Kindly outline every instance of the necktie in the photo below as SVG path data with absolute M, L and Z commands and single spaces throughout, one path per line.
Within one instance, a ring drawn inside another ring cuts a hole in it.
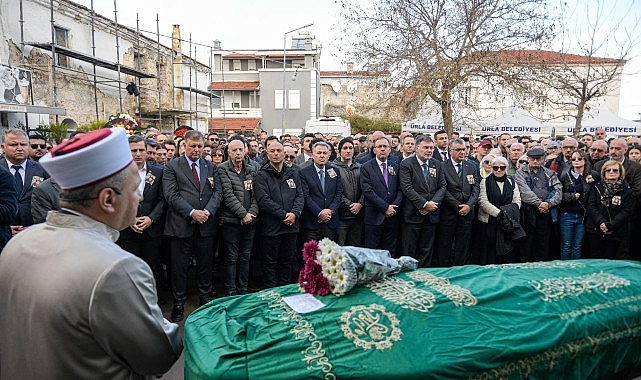
M 323 193 L 325 192 L 325 171 L 322 169 L 318 171 L 320 182 Z
M 422 165 L 422 169 L 424 177 L 427 177 L 428 175 L 428 167 L 427 163 L 423 163 Z
M 20 195 L 23 189 L 23 181 L 22 176 L 19 171 L 23 168 L 19 165 L 12 165 L 12 167 L 15 171 L 14 178 L 16 183 L 16 187 L 18 195 Z
M 447 152 L 441 152 L 443 159 L 443 161 L 446 161 L 448 159 L 447 154 Z
M 456 165 L 457 171 L 457 173 L 460 178 L 462 174 L 462 170 L 461 163 L 459 163 Z
M 198 188 L 199 190 L 201 186 L 199 177 L 198 173 L 196 169 L 196 163 L 192 163 L 191 166 L 192 173 Z
M 388 179 L 389 181 L 388 174 L 387 165 L 385 162 L 381 164 L 382 172 L 386 185 L 389 186 L 389 184 Z

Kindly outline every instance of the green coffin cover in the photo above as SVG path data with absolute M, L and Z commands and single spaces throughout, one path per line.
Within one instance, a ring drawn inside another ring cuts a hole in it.
M 185 328 L 185 379 L 364 379 L 394 378 L 411 379 L 594 379 L 641 364 L 641 265 L 637 262 L 601 260 L 577 260 L 503 265 L 424 269 L 400 274 L 379 282 L 356 288 L 343 296 L 314 296 L 327 306 L 313 312 L 303 314 L 295 313 L 281 298 L 302 293 L 297 285 L 284 286 L 245 296 L 221 298 L 200 308 L 189 316 Z

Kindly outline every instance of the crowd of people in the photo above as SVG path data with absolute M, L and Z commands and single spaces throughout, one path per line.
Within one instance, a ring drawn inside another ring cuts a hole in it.
M 541 139 L 503 134 L 496 136 L 449 135 L 445 133 L 388 135 L 380 131 L 350 136 L 325 136 L 318 134 L 267 136 L 267 132 L 218 135 L 180 128 L 171 137 L 154 129 L 129 137 L 130 152 L 141 180 L 138 189 L 143 196 L 138 206 L 135 223 L 122 230 L 116 244 L 147 262 L 157 282 L 169 284 L 173 300 L 172 321 L 183 320 L 189 267 L 196 266 L 200 304 L 208 303 L 214 296 L 212 285 L 212 266 L 224 276 L 225 295 L 245 294 L 253 289 L 274 287 L 295 282 L 302 263 L 301 250 L 305 241 L 329 238 L 340 244 L 388 250 L 395 257 L 407 254 L 417 259 L 422 267 L 442 267 L 588 258 L 641 259 L 638 245 L 632 243 L 641 230 L 641 222 L 636 213 L 641 197 L 641 141 L 638 137 L 608 139 L 603 130 L 577 138 Z M 29 226 L 44 221 L 48 211 L 59 209 L 60 187 L 37 162 L 53 146 L 43 136 L 29 136 L 20 129 L 9 129 L 3 137 L 4 156 L 0 163 L 19 196 L 2 198 L 3 243 Z

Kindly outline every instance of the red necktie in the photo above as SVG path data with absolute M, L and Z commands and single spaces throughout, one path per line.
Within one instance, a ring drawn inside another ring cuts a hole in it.
M 191 166 L 192 173 L 197 185 L 197 186 L 199 190 L 201 185 L 198 173 L 196 169 L 196 163 L 192 163 Z

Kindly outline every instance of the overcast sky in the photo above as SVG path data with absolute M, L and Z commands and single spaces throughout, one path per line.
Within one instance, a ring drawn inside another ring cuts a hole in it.
M 315 23 L 308 29 L 322 45 L 321 70 L 339 70 L 345 68 L 339 47 L 334 43 L 339 32 L 338 23 L 341 8 L 339 0 L 241 0 L 223 1 L 183 0 L 175 1 L 159 0 L 116 0 L 118 22 L 135 29 L 137 13 L 140 20 L 140 30 L 156 32 L 156 13 L 159 19 L 160 34 L 171 35 L 173 23 L 180 25 L 182 38 L 188 40 L 191 33 L 192 41 L 209 46 L 217 39 L 221 41 L 221 45 L 224 50 L 246 49 L 282 49 L 284 33 L 310 23 Z M 641 111 L 641 43 L 636 48 L 626 66 L 622 80 L 619 115 L 628 119 L 639 119 Z M 603 12 L 612 19 L 620 17 L 623 12 L 628 13 L 625 20 L 631 26 L 641 18 L 641 0 L 618 0 L 615 7 L 618 12 Z M 113 20 L 114 16 L 114 0 L 93 0 L 95 11 Z M 575 2 L 591 4 L 589 9 L 596 11 L 596 0 L 559 0 L 558 3 L 568 3 L 571 8 Z M 205 63 L 209 61 L 209 48 L 198 47 L 198 59 Z M 572 17 L 580 18 L 586 24 L 587 18 L 580 5 Z M 90 8 L 91 0 L 73 0 Z M 603 0 L 607 7 L 614 3 L 609 0 Z M 289 48 L 291 35 L 287 35 L 287 45 Z M 169 46 L 169 39 L 160 42 Z M 602 33 L 608 33 L 608 27 L 604 27 Z M 183 52 L 187 48 L 183 45 Z

